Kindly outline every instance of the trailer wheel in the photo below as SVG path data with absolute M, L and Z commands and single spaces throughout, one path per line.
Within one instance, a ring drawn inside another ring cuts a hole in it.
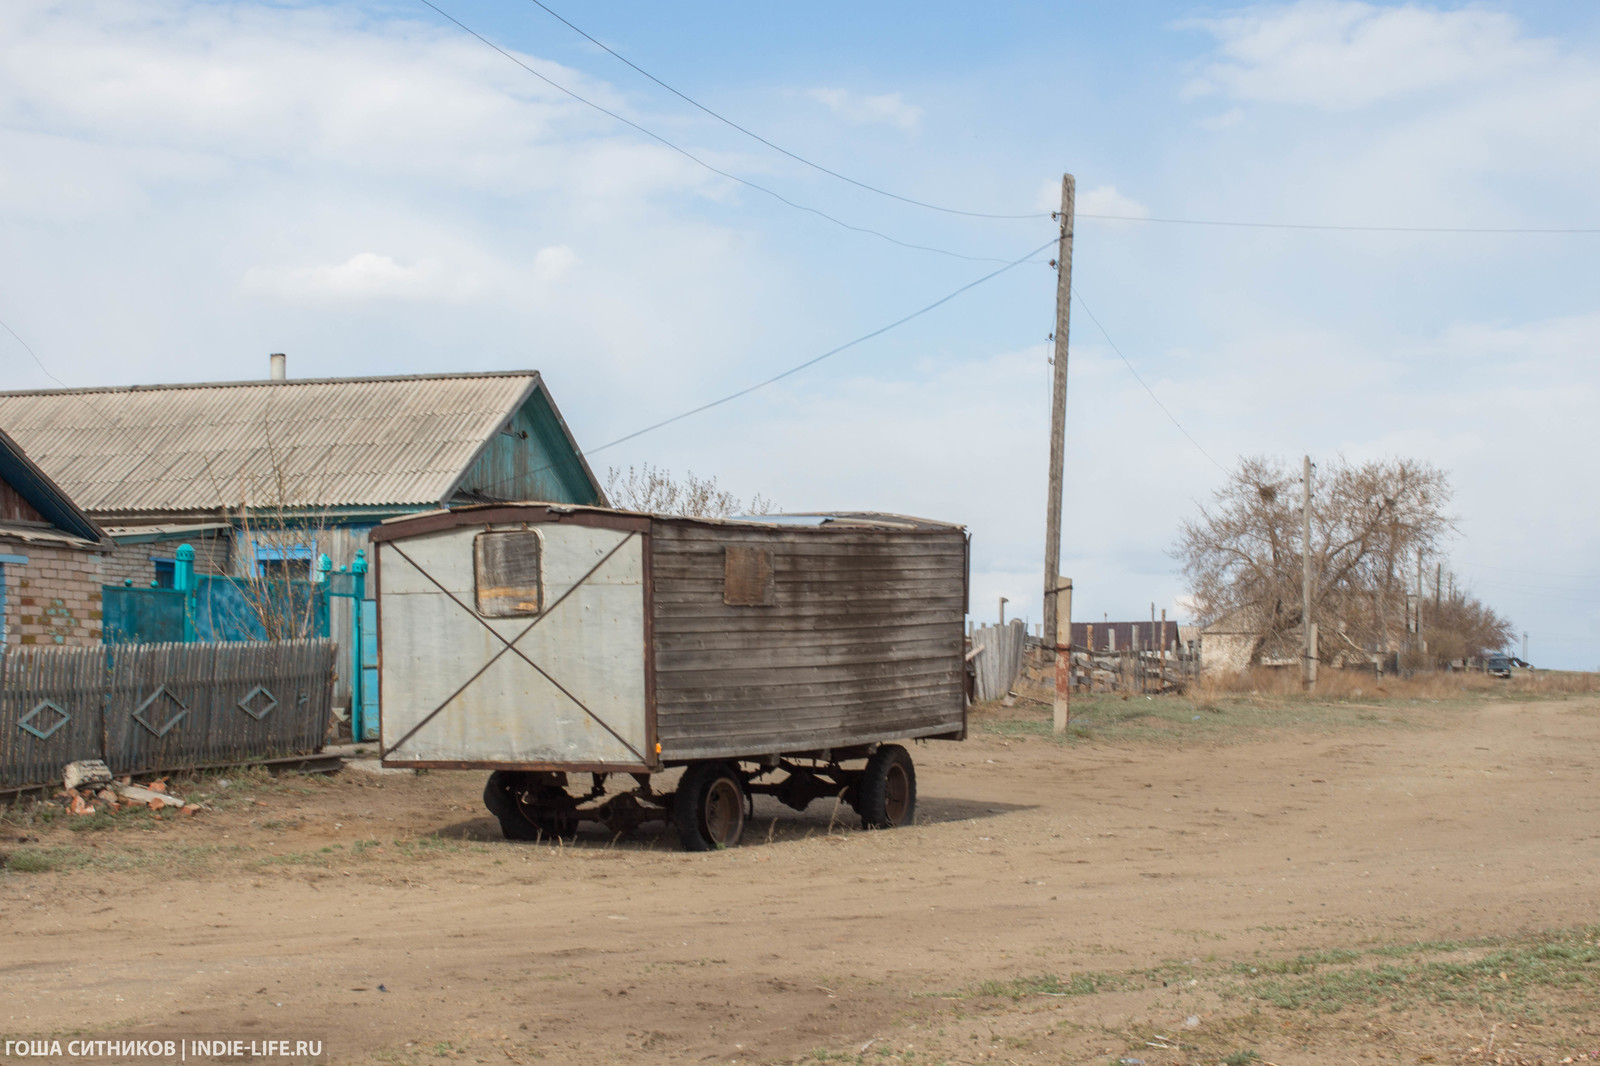
M 916 780 L 914 766 L 909 752 L 902 746 L 887 744 L 882 746 L 868 759 L 856 790 L 856 809 L 861 816 L 864 829 L 887 829 L 910 823 L 914 819 L 916 799 Z
M 504 837 L 509 840 L 526 841 L 572 837 L 576 834 L 578 822 L 574 803 L 565 790 L 544 785 L 530 784 L 523 773 L 516 771 L 494 771 L 486 784 L 483 799 L 486 807 L 499 821 Z
M 737 846 L 745 824 L 746 792 L 742 778 L 733 764 L 718 762 L 695 762 L 687 767 L 677 789 L 674 800 L 674 818 L 682 848 L 689 851 L 704 851 Z

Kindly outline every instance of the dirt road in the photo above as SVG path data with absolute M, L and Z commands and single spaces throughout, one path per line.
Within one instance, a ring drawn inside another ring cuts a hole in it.
M 325 1040 L 324 1061 L 609 1063 L 850 1061 L 973 1062 L 1248 1062 L 1541 1061 L 1600 1054 L 1600 973 L 1593 925 L 1600 921 L 1600 701 L 1330 709 L 1320 720 L 1229 739 L 1222 733 L 1072 744 L 977 730 L 969 742 L 918 745 L 921 825 L 868 834 L 821 802 L 801 816 L 761 799 L 743 847 L 713 854 L 681 854 L 667 834 L 611 841 L 594 828 L 569 847 L 505 843 L 479 803 L 483 774 L 364 775 L 201 782 L 215 808 L 186 819 L 94 830 L 4 823 L 13 868 L 0 876 L 0 1026 L 9 1037 L 91 1032 Z M 1550 975 L 1534 968 L 1552 929 L 1572 948 Z M 1460 970 L 1474 991 L 1436 1001 Z

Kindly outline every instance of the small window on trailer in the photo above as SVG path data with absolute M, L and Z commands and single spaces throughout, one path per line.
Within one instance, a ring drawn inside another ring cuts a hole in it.
M 484 617 L 513 617 L 539 614 L 543 608 L 542 565 L 542 539 L 534 529 L 480 532 L 474 539 L 474 559 L 477 612 Z
M 725 551 L 725 577 L 724 604 L 736 606 L 770 606 L 775 604 L 775 588 L 772 548 L 726 546 Z

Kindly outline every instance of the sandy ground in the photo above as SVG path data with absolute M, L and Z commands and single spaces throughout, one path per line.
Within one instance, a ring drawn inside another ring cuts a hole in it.
M 742 848 L 689 855 L 652 830 L 614 841 L 591 825 L 571 847 L 506 843 L 480 805 L 481 773 L 253 777 L 195 783 L 216 807 L 191 817 L 73 832 L 60 818 L 43 827 L 10 817 L 0 851 L 56 855 L 59 869 L 0 872 L 0 1029 L 5 1037 L 93 1034 L 322 1039 L 323 1061 L 624 1063 L 849 1061 L 878 1062 L 1558 1062 L 1600 1057 L 1600 977 L 1592 961 L 1568 965 L 1565 983 L 1525 985 L 1502 973 L 1507 999 L 1323 1004 L 1323 1008 L 1276 1005 L 1257 996 L 1251 967 L 1422 941 L 1462 941 L 1592 927 L 1600 921 L 1600 701 L 1353 709 L 1248 736 L 1059 743 L 976 730 L 969 742 L 916 745 L 921 800 L 917 827 L 869 834 L 822 802 L 802 816 L 761 799 Z M 1482 943 L 1461 946 L 1449 958 L 1481 958 Z

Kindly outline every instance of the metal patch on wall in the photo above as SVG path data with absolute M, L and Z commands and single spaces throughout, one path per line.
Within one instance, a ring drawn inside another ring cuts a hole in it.
M 775 604 L 775 586 L 772 549 L 768 548 L 726 546 L 725 551 L 725 577 L 724 604 L 740 606 L 770 606 Z
M 532 530 L 480 532 L 474 539 L 474 561 L 477 613 L 484 617 L 510 617 L 536 615 L 542 611 L 542 543 L 539 532 Z

